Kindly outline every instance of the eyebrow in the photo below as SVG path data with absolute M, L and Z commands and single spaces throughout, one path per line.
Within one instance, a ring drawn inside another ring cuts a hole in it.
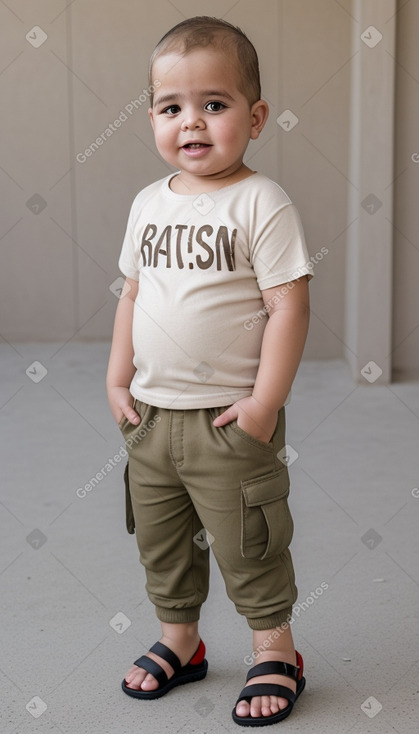
M 183 99 L 185 96 L 185 94 L 181 92 L 179 93 L 169 93 L 165 95 L 157 96 L 154 103 L 155 105 L 167 103 L 179 99 Z M 231 101 L 234 101 L 234 99 L 227 91 L 223 90 L 205 90 L 197 94 L 206 97 L 223 97 Z

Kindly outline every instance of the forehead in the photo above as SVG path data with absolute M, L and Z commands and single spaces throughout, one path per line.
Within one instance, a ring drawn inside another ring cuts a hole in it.
M 211 47 L 195 49 L 186 54 L 172 51 L 157 57 L 153 64 L 152 73 L 153 78 L 159 80 L 160 84 L 159 88 L 155 95 L 155 101 L 169 89 L 174 92 L 198 94 L 205 90 L 214 91 L 221 87 L 232 96 L 237 96 L 241 94 L 239 90 L 240 77 L 236 58 L 231 54 L 227 54 L 220 49 Z

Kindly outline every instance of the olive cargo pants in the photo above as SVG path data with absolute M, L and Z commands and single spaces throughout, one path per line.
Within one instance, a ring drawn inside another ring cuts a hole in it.
M 292 560 L 288 547 L 292 539 L 293 523 L 288 505 L 289 483 L 288 469 L 276 456 L 285 444 L 285 408 L 279 411 L 275 433 L 270 444 L 255 439 L 240 428 L 235 421 L 223 427 L 215 428 L 213 422 L 228 406 L 207 409 L 173 410 L 157 408 L 135 399 L 134 408 L 141 417 L 141 424 L 135 427 L 124 417 L 119 425 L 126 443 L 128 462 L 125 473 L 128 531 L 136 533 L 141 562 L 146 570 L 146 588 L 159 620 L 171 623 L 193 622 L 199 619 L 201 605 L 207 599 L 209 580 L 209 551 L 211 547 L 225 582 L 227 594 L 253 630 L 271 629 L 286 621 L 297 597 Z

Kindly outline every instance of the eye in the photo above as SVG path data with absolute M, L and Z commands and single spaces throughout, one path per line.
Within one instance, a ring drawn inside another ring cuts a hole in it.
M 219 112 L 226 108 L 226 107 L 227 106 L 220 102 L 216 101 L 210 101 L 212 102 L 208 102 L 205 106 L 205 109 L 210 112 Z
M 160 114 L 166 114 L 170 116 L 177 114 L 180 110 L 180 107 L 177 105 L 170 105 L 170 106 L 163 109 Z

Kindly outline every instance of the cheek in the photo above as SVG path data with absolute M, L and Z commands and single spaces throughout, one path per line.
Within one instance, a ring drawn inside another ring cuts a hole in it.
M 159 148 L 164 148 L 170 146 L 174 138 L 174 132 L 170 128 L 170 127 L 163 124 L 157 124 L 154 131 L 155 139 L 156 143 Z
M 227 122 L 220 124 L 217 132 L 220 141 L 230 145 L 241 143 L 243 139 L 248 139 L 250 135 L 250 130 L 247 134 L 247 130 L 243 124 L 243 118 L 235 120 L 230 120 Z

